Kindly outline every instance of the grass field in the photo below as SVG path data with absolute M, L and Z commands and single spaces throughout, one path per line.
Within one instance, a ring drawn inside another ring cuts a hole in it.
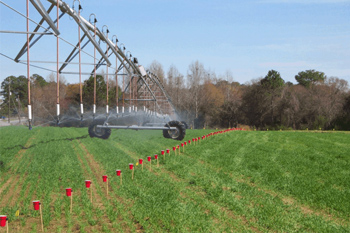
M 214 136 L 202 141 L 197 145 L 186 146 L 185 152 L 179 155 L 159 156 L 160 167 L 157 168 L 153 155 L 178 144 L 180 142 L 163 138 L 160 131 L 140 131 L 114 130 L 108 141 L 89 137 L 86 128 L 68 128 L 38 127 L 31 131 L 23 127 L 1 127 L 0 132 L 0 215 L 8 215 L 10 232 L 38 232 L 41 228 L 39 212 L 33 210 L 32 200 L 41 200 L 45 232 L 263 232 L 350 232 L 350 134 L 339 132 L 322 133 L 312 132 L 283 132 L 235 131 Z M 187 130 L 186 140 L 207 134 L 214 130 Z M 139 158 L 144 158 L 144 170 L 136 165 L 133 181 L 127 164 L 137 162 Z M 66 187 L 73 187 L 73 214 L 70 213 L 70 199 L 64 195 Z M 88 179 L 92 180 L 92 201 L 83 181 Z M 106 186 L 101 177 L 106 174 L 109 178 L 109 196 L 106 196 Z M 123 185 L 115 173 L 115 169 L 122 169 Z M 152 171 L 146 156 L 152 156 Z M 14 215 L 19 209 L 19 216 Z

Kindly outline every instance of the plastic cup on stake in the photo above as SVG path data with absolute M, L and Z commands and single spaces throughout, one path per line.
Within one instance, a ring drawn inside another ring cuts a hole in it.
M 120 177 L 120 185 L 122 185 L 122 175 L 121 170 L 116 170 L 116 175 Z
M 142 169 L 143 171 L 143 159 L 139 159 L 139 164 L 141 164 L 142 165 Z
M 132 181 L 134 178 L 134 165 L 131 163 L 129 163 L 129 169 L 132 170 Z
M 69 196 L 71 200 L 70 207 L 70 213 L 72 213 L 72 188 L 66 188 L 66 195 L 68 198 Z
M 157 164 L 158 169 L 159 168 L 159 164 L 158 155 L 156 153 L 154 156 L 155 160 L 156 158 Z
M 6 232 L 8 233 L 9 231 L 8 223 L 8 219 L 6 215 L 0 215 L 0 227 L 5 227 L 6 225 Z
M 42 213 L 41 204 L 39 200 L 35 200 L 34 202 L 33 200 L 33 206 L 35 211 L 39 210 L 40 211 L 41 223 L 42 228 L 42 232 L 44 232 L 43 223 Z
M 90 189 L 90 197 L 92 203 L 92 191 L 91 182 L 92 184 L 91 180 L 85 180 L 85 184 L 86 188 Z
M 106 184 L 106 189 L 107 195 L 108 197 L 108 176 L 106 175 L 104 175 L 102 176 L 103 182 L 107 183 Z
M 184 143 L 181 143 L 181 147 L 183 148 L 183 154 L 185 149 L 184 147 Z
M 5 215 L 0 215 L 0 227 L 5 227 L 6 226 L 7 216 Z
M 173 147 L 174 155 L 176 155 L 176 147 Z
M 165 151 L 163 150 L 161 150 L 161 155 L 163 155 L 165 161 Z
M 170 154 L 170 149 L 166 149 L 166 152 L 169 156 Z
M 152 171 L 152 167 L 151 164 L 152 166 L 151 160 L 151 156 L 148 156 L 147 158 L 150 163 L 150 171 L 151 169 Z

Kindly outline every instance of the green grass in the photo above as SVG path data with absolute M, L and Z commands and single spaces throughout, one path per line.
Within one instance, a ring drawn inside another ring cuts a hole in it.
M 42 201 L 45 228 L 51 232 L 133 232 L 137 231 L 150 232 L 257 232 L 297 232 L 350 232 L 350 142 L 350 134 L 339 132 L 326 133 L 270 131 L 266 132 L 252 131 L 235 131 L 214 136 L 200 142 L 200 144 L 187 146 L 184 154 L 167 156 L 165 160 L 159 155 L 160 168 L 156 167 L 153 155 L 182 142 L 162 138 L 161 131 L 142 131 L 114 130 L 108 140 L 87 137 L 87 128 L 36 128 L 31 131 L 21 127 L 1 127 L 0 132 L 0 159 L 3 163 L 0 176 L 0 214 L 9 214 L 10 224 L 16 225 L 19 232 L 29 232 L 39 228 L 38 213 L 32 210 L 31 201 L 37 199 Z M 137 165 L 135 171 L 135 179 L 131 181 L 131 173 L 128 167 L 129 163 L 136 163 L 139 158 L 144 158 L 144 171 Z M 187 130 L 186 140 L 207 134 L 213 130 Z M 66 187 L 73 187 L 73 214 L 69 213 L 70 200 L 64 195 Z M 84 179 L 91 179 L 93 183 L 93 203 L 90 202 L 90 194 L 85 188 Z M 108 175 L 110 188 L 108 198 L 102 178 L 103 173 Z M 115 169 L 121 169 L 123 176 L 123 186 L 115 174 Z M 152 156 L 152 171 L 150 171 L 146 156 Z M 22 210 L 18 220 L 14 215 L 17 209 Z

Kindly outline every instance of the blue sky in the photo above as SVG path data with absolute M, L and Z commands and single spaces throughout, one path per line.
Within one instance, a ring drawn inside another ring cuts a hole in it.
M 110 31 L 110 38 L 115 34 L 131 53 L 138 58 L 140 64 L 147 66 L 154 60 L 160 61 L 166 73 L 171 65 L 175 65 L 182 74 L 186 76 L 189 65 L 197 59 L 207 69 L 219 76 L 231 71 L 234 80 L 243 83 L 266 75 L 270 69 L 278 70 L 285 81 L 295 82 L 294 76 L 301 71 L 312 69 L 324 72 L 328 76 L 334 76 L 350 81 L 350 0 L 248 0 L 244 1 L 230 0 L 117 0 L 105 0 L 101 1 L 81 0 L 83 9 L 82 16 L 88 20 L 90 13 L 95 13 L 98 21 L 97 26 L 107 25 Z M 26 30 L 25 19 L 19 16 L 0 4 L 0 30 Z M 24 43 L 26 36 L 0 33 L 0 52 L 14 58 Z M 31 60 L 55 60 L 55 37 L 47 37 L 31 49 Z M 0 82 L 8 76 L 26 74 L 26 66 L 18 64 L 0 56 Z M 73 44 L 77 44 L 77 26 L 66 15 L 61 21 L 60 25 L 62 36 Z M 25 14 L 25 1 L 1 0 Z M 62 62 L 72 49 L 62 42 L 60 53 Z M 47 78 L 49 72 L 31 68 L 31 74 L 38 73 Z M 33 7 L 30 7 L 30 17 L 39 21 L 40 18 Z M 71 83 L 77 82 L 78 76 L 66 76 L 67 81 Z M 83 67 L 89 73 L 92 67 Z M 77 67 L 71 66 L 71 70 L 77 71 Z M 50 6 L 46 1 L 42 0 L 45 6 Z M 84 61 L 92 61 L 87 56 Z M 54 63 L 46 67 L 54 68 Z M 93 51 L 91 46 L 86 49 Z M 66 2 L 71 5 L 72 1 Z

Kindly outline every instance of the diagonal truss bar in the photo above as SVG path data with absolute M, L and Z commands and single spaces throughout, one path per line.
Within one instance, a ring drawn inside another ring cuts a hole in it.
M 100 67 L 105 64 L 102 63 L 105 61 L 103 57 L 102 57 L 95 66 L 93 70 L 92 69 L 91 74 L 92 76 L 95 70 L 97 71 L 99 67 Z M 109 46 L 105 53 L 107 56 L 107 53 L 109 49 Z M 109 57 L 113 54 L 109 54 L 108 57 Z
M 14 60 L 17 62 L 18 62 L 21 57 L 27 52 L 27 41 L 23 46 L 22 48 Z M 34 30 L 34 32 L 37 32 L 40 28 L 45 20 L 42 18 L 39 23 Z M 41 35 L 35 39 L 30 45 L 29 48 L 30 48 L 44 35 Z M 47 12 L 50 13 L 54 6 L 55 5 L 51 5 L 48 9 Z M 32 34 L 29 39 L 29 43 L 34 38 L 35 34 Z M 45 34 L 51 28 L 52 27 L 48 26 L 44 31 Z M 63 13 L 58 17 L 60 18 L 65 14 Z M 57 22 L 57 18 L 54 22 L 55 23 Z
M 53 22 L 48 13 L 45 9 L 40 0 L 30 0 L 30 1 L 32 4 L 41 15 L 43 18 L 48 24 L 52 29 L 57 36 L 60 34 L 60 33 L 54 22 Z
M 84 33 L 88 38 L 100 54 L 106 61 L 108 66 L 111 66 L 111 63 L 100 47 L 98 43 L 89 32 L 90 31 L 94 31 L 94 26 L 90 24 L 87 20 L 80 16 L 71 8 L 70 8 L 68 4 L 59 0 L 47 0 L 51 3 L 56 5 L 58 4 L 61 11 L 66 13 L 71 16 L 80 27 Z M 105 38 L 101 32 L 99 30 L 98 36 L 101 38 Z

